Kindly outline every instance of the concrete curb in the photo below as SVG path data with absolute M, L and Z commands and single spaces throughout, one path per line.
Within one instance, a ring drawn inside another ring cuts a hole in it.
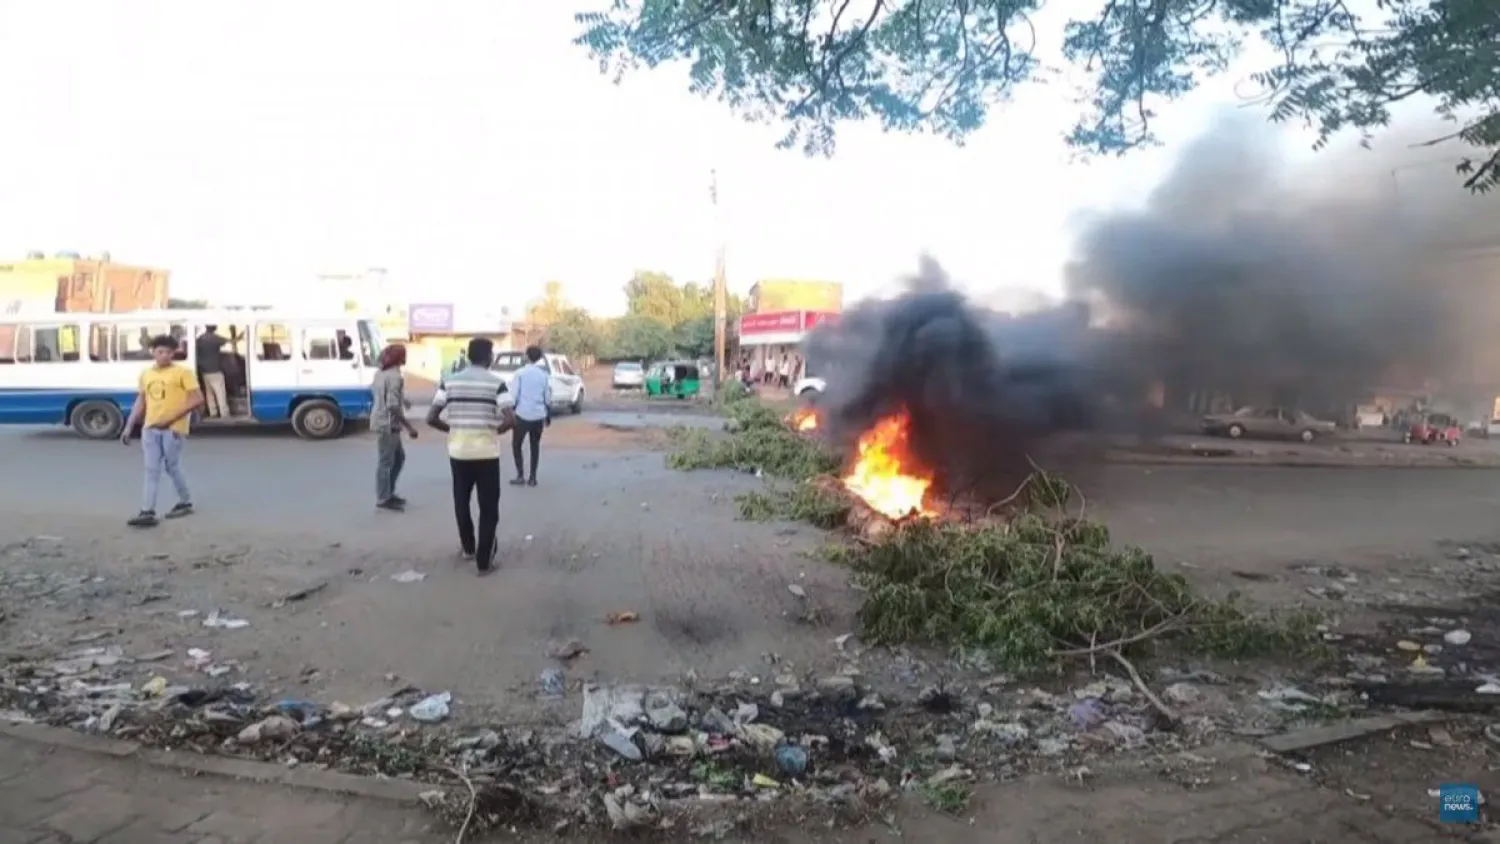
M 177 752 L 148 747 L 140 743 L 84 734 L 73 730 L 32 723 L 0 722 L 0 735 L 29 743 L 130 760 L 195 776 L 210 775 L 280 786 L 383 801 L 406 805 L 421 805 L 420 794 L 436 787 L 405 780 L 357 776 L 330 771 L 287 767 L 277 764 L 187 752 Z
M 1422 711 L 1405 713 L 1394 713 L 1312 728 L 1265 738 L 1260 742 L 1266 749 L 1279 754 L 1296 753 L 1323 746 L 1349 741 L 1401 727 L 1448 720 L 1450 716 L 1441 712 Z

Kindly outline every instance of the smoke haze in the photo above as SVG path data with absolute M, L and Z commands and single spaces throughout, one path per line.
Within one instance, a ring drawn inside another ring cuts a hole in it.
M 821 405 L 829 434 L 846 445 L 881 417 L 903 406 L 913 414 L 912 449 L 949 487 L 1005 487 L 1029 466 L 1028 457 L 1061 450 L 1079 457 L 1088 439 L 1058 434 L 1099 433 L 1114 424 L 1141 425 L 1152 384 L 1164 385 L 1167 411 L 1194 411 L 1192 395 L 1218 394 L 1239 403 L 1284 401 L 1326 415 L 1384 386 L 1417 386 L 1427 377 L 1476 405 L 1500 392 L 1500 272 L 1476 250 L 1500 248 L 1500 206 L 1494 198 L 1471 196 L 1436 153 L 1391 139 L 1380 150 L 1327 150 L 1296 166 L 1281 158 L 1264 123 L 1240 115 L 1222 120 L 1182 151 L 1167 176 L 1138 209 L 1097 215 L 1082 226 L 1066 282 L 1066 302 L 1013 317 L 974 306 L 955 290 L 936 261 L 924 258 L 906 293 L 892 300 L 861 303 L 808 339 L 808 355 L 830 374 Z

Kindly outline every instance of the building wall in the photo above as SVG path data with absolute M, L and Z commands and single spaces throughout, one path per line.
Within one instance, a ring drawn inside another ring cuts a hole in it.
M 166 270 L 126 265 L 99 259 L 41 258 L 0 264 L 0 316 L 66 312 L 114 312 L 165 308 L 167 304 L 169 275 Z M 14 356 L 14 328 L 0 327 L 0 355 Z
M 758 281 L 751 289 L 748 304 L 750 313 L 766 313 L 782 311 L 841 311 L 843 300 L 842 284 L 837 282 L 770 279 Z

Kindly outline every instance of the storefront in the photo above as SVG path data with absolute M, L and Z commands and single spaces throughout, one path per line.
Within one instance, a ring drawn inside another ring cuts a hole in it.
M 789 386 L 804 375 L 805 361 L 800 348 L 802 342 L 817 325 L 837 318 L 837 312 L 800 310 L 747 314 L 739 319 L 737 333 L 740 349 L 739 366 L 749 365 L 754 378 L 776 380 L 785 372 Z

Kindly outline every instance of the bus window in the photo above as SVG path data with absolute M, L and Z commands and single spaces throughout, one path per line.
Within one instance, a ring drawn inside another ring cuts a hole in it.
M 79 360 L 79 344 L 80 328 L 76 325 L 62 325 L 47 327 L 35 327 L 32 331 L 34 349 L 33 362 L 39 363 L 58 362 L 75 362 Z
M 284 324 L 259 322 L 256 326 L 256 359 L 260 361 L 282 361 L 290 359 L 291 344 L 289 328 Z
M 185 360 L 187 355 L 186 344 L 186 327 L 181 324 L 134 324 L 122 323 L 115 326 L 115 338 L 116 360 L 125 361 L 150 361 L 152 357 L 150 346 L 153 338 L 162 335 L 172 336 L 178 340 L 178 348 L 174 355 L 174 360 Z
M 330 328 L 319 326 L 304 328 L 301 333 L 303 342 L 302 349 L 303 360 L 314 361 L 339 360 L 341 345 L 347 335 L 343 332 Z

